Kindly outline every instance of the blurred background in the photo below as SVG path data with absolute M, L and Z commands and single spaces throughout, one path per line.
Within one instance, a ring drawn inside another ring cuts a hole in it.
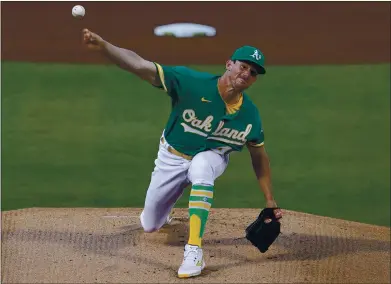
M 389 226 L 390 217 L 390 2 L 95 2 L 67 2 L 1 2 L 2 68 L 1 88 L 2 106 L 2 185 L 2 210 L 32 207 L 142 207 L 157 153 L 160 136 L 170 112 L 170 100 L 164 93 L 111 64 L 99 54 L 87 51 L 82 44 L 81 29 L 87 27 L 115 45 L 130 49 L 146 59 L 169 65 L 187 65 L 198 70 L 219 74 L 223 72 L 225 62 L 236 48 L 245 44 L 257 46 L 265 54 L 267 73 L 247 92 L 259 108 L 265 129 L 266 147 L 271 159 L 274 193 L 279 206 L 286 209 L 374 224 Z M 231 155 L 231 162 L 225 174 L 217 180 L 213 207 L 240 207 L 263 208 L 263 195 L 257 185 L 247 150 Z M 216 37 L 180 38 L 154 36 L 153 29 L 157 26 L 179 22 L 189 22 L 213 26 L 217 32 Z M 72 17 L 71 10 L 78 3 L 86 8 L 86 16 L 80 20 Z M 188 188 L 176 207 L 187 207 Z

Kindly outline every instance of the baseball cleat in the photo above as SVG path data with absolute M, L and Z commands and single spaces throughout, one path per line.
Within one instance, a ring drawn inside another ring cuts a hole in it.
M 202 249 L 197 246 L 186 244 L 184 251 L 184 256 L 183 261 L 178 271 L 178 277 L 181 278 L 187 278 L 195 276 L 200 275 L 202 270 L 205 268 L 205 263 L 203 259 L 203 253 Z
M 170 225 L 173 219 L 172 215 L 171 214 L 167 216 L 165 224 L 168 225 Z

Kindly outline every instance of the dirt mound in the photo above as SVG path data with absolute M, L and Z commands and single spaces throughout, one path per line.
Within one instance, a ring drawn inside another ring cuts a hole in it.
M 316 283 L 390 283 L 389 261 L 390 257 L 390 228 L 357 223 L 289 211 L 285 211 L 282 234 L 270 250 L 264 254 L 259 253 L 244 237 L 244 230 L 247 224 L 257 216 L 259 210 L 247 209 L 212 209 L 206 230 L 204 241 L 204 249 L 206 268 L 200 277 L 184 280 L 176 277 L 177 270 L 183 256 L 183 246 L 188 236 L 187 209 L 175 209 L 173 223 L 152 234 L 144 233 L 139 224 L 138 216 L 141 210 L 137 208 L 119 209 L 97 209 L 93 208 L 65 209 L 38 209 L 37 208 L 2 212 L 2 283 L 82 283 L 86 282 L 135 283 L 171 282 L 226 283 Z

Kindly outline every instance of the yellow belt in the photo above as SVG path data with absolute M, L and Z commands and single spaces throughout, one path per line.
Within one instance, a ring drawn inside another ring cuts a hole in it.
M 170 146 L 169 145 L 167 150 L 171 153 L 175 155 L 183 158 L 187 160 L 192 160 L 193 156 L 190 156 L 180 152 L 174 149 L 174 148 Z M 165 141 L 164 136 L 163 138 L 162 136 L 161 141 L 164 145 Z

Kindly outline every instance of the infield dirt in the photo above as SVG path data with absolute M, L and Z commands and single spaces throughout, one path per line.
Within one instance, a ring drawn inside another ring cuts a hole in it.
M 211 211 L 204 239 L 204 250 L 206 267 L 201 276 L 185 280 L 175 277 L 183 255 L 183 248 L 188 236 L 187 209 L 174 209 L 174 222 L 155 233 L 144 233 L 140 226 L 138 218 L 141 209 L 67 209 L 33 208 L 28 209 L 3 212 L 2 221 L 2 283 L 166 283 L 183 282 L 206 283 L 390 283 L 389 261 L 390 257 L 390 228 L 369 225 L 289 211 L 285 211 L 282 233 L 275 243 L 266 253 L 262 254 L 244 238 L 244 229 L 257 215 L 260 211 L 251 209 L 215 209 Z

